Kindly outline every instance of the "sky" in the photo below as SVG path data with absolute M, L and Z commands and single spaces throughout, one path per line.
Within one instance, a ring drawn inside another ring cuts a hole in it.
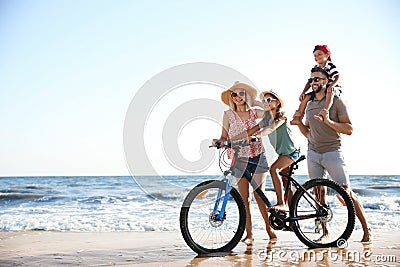
M 400 39 L 400 4 L 397 0 L 331 1 L 103 1 L 0 0 L 0 176 L 61 175 L 130 175 L 124 156 L 123 134 L 125 115 L 134 96 L 145 83 L 160 72 L 178 65 L 196 62 L 210 62 L 230 67 L 247 76 L 260 90 L 275 89 L 285 101 L 286 111 L 290 118 L 299 103 L 298 97 L 314 63 L 312 51 L 316 44 L 328 44 L 332 52 L 332 59 L 340 71 L 343 88 L 343 99 L 347 102 L 355 133 L 343 138 L 343 149 L 350 174 L 374 174 L 391 175 L 400 174 L 400 165 L 397 161 L 397 153 L 400 149 L 397 131 L 399 93 L 398 70 Z M 165 115 L 184 102 L 203 97 L 218 100 L 222 89 L 205 85 L 191 85 L 180 88 L 164 98 L 149 116 L 149 129 L 146 134 L 148 154 L 160 174 L 184 174 L 165 160 L 160 139 Z M 179 143 L 182 155 L 191 160 L 201 157 L 198 147 L 202 141 L 219 137 L 221 130 L 218 123 L 205 120 L 189 123 L 181 132 Z M 307 149 L 306 139 L 293 129 L 304 154 Z M 217 165 L 213 165 L 203 173 L 218 174 Z M 303 165 L 299 173 L 307 173 Z

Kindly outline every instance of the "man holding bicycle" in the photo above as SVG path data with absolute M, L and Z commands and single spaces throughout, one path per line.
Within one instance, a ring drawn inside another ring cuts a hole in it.
M 333 180 L 341 185 L 347 190 L 351 197 L 355 207 L 356 215 L 360 221 L 364 232 L 361 242 L 371 242 L 371 233 L 367 223 L 364 210 L 360 202 L 355 194 L 350 188 L 349 177 L 341 150 L 341 134 L 352 135 L 353 129 L 346 106 L 340 98 L 334 97 L 332 108 L 328 111 L 323 109 L 326 99 L 326 86 L 328 82 L 328 75 L 326 71 L 319 67 L 314 67 L 311 71 L 311 77 L 309 80 L 312 89 L 315 93 L 315 98 L 307 104 L 305 123 L 301 122 L 297 124 L 301 132 L 308 140 L 308 150 L 307 157 L 309 177 L 313 179 L 326 177 L 326 171 Z M 320 239 L 330 236 L 325 223 L 323 225 L 323 234 Z M 314 119 L 314 115 L 320 114 L 323 118 L 323 122 Z

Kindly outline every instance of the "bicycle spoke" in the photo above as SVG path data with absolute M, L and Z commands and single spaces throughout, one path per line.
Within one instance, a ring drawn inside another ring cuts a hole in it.
M 310 180 L 305 184 L 303 189 L 297 191 L 293 199 L 291 215 L 295 220 L 295 231 L 300 240 L 307 245 L 311 247 L 321 247 L 336 246 L 337 241 L 342 238 L 347 239 L 350 235 L 354 226 L 354 207 L 349 196 L 342 187 L 331 181 L 324 179 Z
M 245 218 L 245 210 L 243 202 L 240 197 L 239 193 L 234 189 L 230 192 L 236 196 L 229 195 L 224 214 L 221 219 L 217 219 L 217 215 L 220 213 L 225 193 L 225 183 L 219 182 L 194 189 L 189 193 L 190 203 L 188 208 L 183 207 L 181 211 L 181 229 L 185 239 L 189 246 L 197 252 L 201 252 L 226 251 L 238 243 L 244 230 Z M 221 198 L 219 201 L 219 206 L 214 213 L 214 207 L 220 190 L 222 190 Z M 238 202 L 243 205 L 243 210 L 239 209 Z

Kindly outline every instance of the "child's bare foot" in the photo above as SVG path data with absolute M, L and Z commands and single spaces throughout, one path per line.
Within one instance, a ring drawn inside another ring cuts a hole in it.
M 246 236 L 245 238 L 240 241 L 244 243 L 248 246 L 251 245 L 252 245 L 254 241 L 254 238 L 250 237 L 248 237 Z
M 369 227 L 368 230 L 365 232 L 364 233 L 363 237 L 361 241 L 362 242 L 371 242 L 371 230 Z
M 277 237 L 274 231 L 272 229 L 268 231 L 267 229 L 267 232 L 269 236 L 270 241 L 276 241 L 277 239 Z
M 301 122 L 301 120 L 303 116 L 300 110 L 296 110 L 295 114 L 294 112 L 293 118 L 290 122 L 291 125 L 299 125 Z
M 281 211 L 285 212 L 289 210 L 288 209 L 286 205 L 284 204 L 278 204 L 273 206 L 269 208 L 268 209 L 268 210 L 272 210 L 272 209 Z
M 294 116 L 292 120 L 290 122 L 291 125 L 299 125 L 301 122 L 300 117 L 296 116 Z

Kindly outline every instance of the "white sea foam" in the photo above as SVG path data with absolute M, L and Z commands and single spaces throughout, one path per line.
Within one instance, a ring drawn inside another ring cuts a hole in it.
M 34 177 L 26 177 L 22 178 L 0 178 L 1 184 L 7 186 L 0 189 L 0 231 L 29 230 L 86 231 L 179 231 L 179 215 L 182 202 L 188 190 L 183 190 L 178 192 L 168 189 L 153 187 L 154 191 L 152 195 L 141 190 L 130 177 L 46 177 L 42 178 Z M 398 218 L 400 211 L 400 190 L 397 186 L 373 188 L 364 175 L 351 185 L 358 191 L 359 197 L 363 203 L 369 223 L 374 229 L 399 230 Z M 253 227 L 260 230 L 265 229 L 265 224 L 258 210 L 257 204 L 252 201 Z M 176 177 L 180 184 L 190 186 L 208 178 L 206 177 L 192 177 L 188 179 L 181 177 Z M 275 201 L 275 193 L 268 190 L 267 195 L 273 204 Z M 391 178 L 395 186 L 400 177 Z M 356 229 L 360 229 L 360 224 L 356 222 Z M 271 188 L 270 181 L 266 187 Z

